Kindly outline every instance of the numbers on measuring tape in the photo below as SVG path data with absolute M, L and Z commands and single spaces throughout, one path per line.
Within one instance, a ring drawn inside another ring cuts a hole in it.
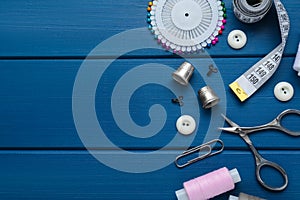
M 252 83 L 254 85 L 256 85 L 261 79 L 255 74 L 257 73 L 251 73 L 251 74 L 247 76 L 247 78 L 251 84 Z
M 246 77 L 249 81 L 249 82 L 255 86 L 263 79 L 273 70 L 276 69 L 277 64 L 280 60 L 281 58 L 281 54 L 278 52 L 277 52 L 270 58 L 267 61 L 260 65 L 256 68 Z
M 280 3 L 278 1 L 277 6 L 279 12 L 284 11 L 285 11 L 285 10 L 284 6 Z
M 272 55 L 269 59 L 262 64 L 255 68 L 254 69 L 251 73 L 249 73 L 246 77 L 251 84 L 255 86 L 259 85 L 259 84 L 264 78 L 268 77 L 269 73 L 275 70 L 277 66 L 281 59 L 281 55 L 282 56 L 280 52 L 276 52 L 276 53 Z
M 286 24 L 282 24 L 282 30 L 285 34 L 286 33 L 289 31 L 290 26 L 287 22 Z
M 277 63 L 275 63 L 270 59 L 267 60 L 267 61 L 262 64 L 262 65 L 268 69 L 270 71 L 271 71 L 275 68 L 276 64 Z
M 281 59 L 281 54 L 278 52 L 271 57 L 271 58 L 274 62 L 279 63 Z
M 262 78 L 266 76 L 269 72 L 266 68 L 261 65 L 260 67 L 259 65 L 259 67 L 255 69 L 256 74 L 260 76 Z
M 249 18 L 245 16 L 243 16 L 242 18 L 242 22 L 243 21 L 246 23 L 250 23 L 251 22 L 251 18 Z
M 288 20 L 288 16 L 286 12 L 282 12 L 281 14 L 280 12 L 280 16 L 282 20 L 283 21 L 287 21 Z

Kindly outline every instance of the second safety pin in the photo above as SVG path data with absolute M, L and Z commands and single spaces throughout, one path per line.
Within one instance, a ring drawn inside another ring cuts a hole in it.
M 224 149 L 224 144 L 222 140 L 218 139 L 215 139 L 208 142 L 185 151 L 180 155 L 176 157 L 175 162 L 176 166 L 179 168 L 183 168 L 189 165 L 198 161 L 214 155 L 221 153 Z M 197 157 L 187 161 L 185 163 L 181 164 L 180 165 L 178 161 L 197 152 L 200 153 L 205 150 L 207 152 Z M 221 146 L 219 150 L 215 151 L 213 151 L 213 145 L 218 143 L 222 145 Z

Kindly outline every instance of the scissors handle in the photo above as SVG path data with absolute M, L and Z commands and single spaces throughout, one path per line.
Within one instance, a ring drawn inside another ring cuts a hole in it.
M 261 158 L 260 162 L 257 162 L 256 172 L 256 176 L 258 181 L 261 185 L 267 189 L 271 190 L 272 191 L 281 191 L 285 189 L 287 187 L 288 183 L 288 178 L 287 174 L 283 168 L 277 164 L 275 163 L 262 158 Z M 284 183 L 282 186 L 278 187 L 272 187 L 266 184 L 261 177 L 260 170 L 261 172 L 262 167 L 270 167 L 276 170 L 281 174 L 284 179 Z
M 250 139 L 247 134 L 240 134 L 240 135 L 248 145 L 250 148 L 255 158 L 256 166 L 256 176 L 259 183 L 264 187 L 272 191 L 281 191 L 285 189 L 287 187 L 288 183 L 288 178 L 287 174 L 283 168 L 277 164 L 273 162 L 267 160 L 262 157 L 253 145 Z M 279 172 L 281 174 L 284 179 L 284 184 L 280 187 L 272 187 L 266 184 L 261 177 L 260 170 L 261 172 L 262 167 L 269 167 L 273 168 Z
M 284 127 L 281 123 L 281 122 L 284 117 L 288 115 L 295 114 L 300 116 L 300 110 L 292 109 L 288 109 L 280 113 L 277 117 L 273 122 L 275 122 L 275 126 L 279 127 L 276 129 L 278 129 L 290 135 L 295 136 L 300 136 L 300 131 L 292 131 Z

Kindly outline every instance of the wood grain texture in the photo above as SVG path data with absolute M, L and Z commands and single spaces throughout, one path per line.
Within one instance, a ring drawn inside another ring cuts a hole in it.
M 32 60 L 4 61 L 0 61 L 1 71 L 0 84 L 6 87 L 0 87 L 0 113 L 1 122 L 0 147 L 5 148 L 79 148 L 83 147 L 74 125 L 72 109 L 72 96 L 74 81 L 81 64 L 82 60 Z M 163 104 L 168 115 L 164 129 L 154 137 L 146 139 L 137 139 L 123 132 L 117 125 L 111 112 L 111 100 L 112 92 L 118 80 L 131 69 L 149 62 L 167 65 L 176 69 L 181 63 L 183 59 L 124 59 L 113 63 L 102 76 L 96 95 L 96 110 L 99 122 L 110 139 L 119 146 L 123 148 L 159 148 L 167 144 L 176 134 L 175 122 L 181 114 L 180 107 L 171 103 L 171 98 L 177 97 L 169 89 L 152 85 L 145 86 L 136 91 L 129 106 L 132 119 L 141 126 L 149 124 L 148 109 L 154 104 Z M 250 66 L 258 60 L 257 58 L 246 58 L 244 59 L 229 59 L 225 62 L 221 59 L 214 59 L 215 64 L 219 67 L 222 78 L 220 85 L 224 85 L 226 92 L 226 99 L 222 99 L 224 105 L 226 100 L 227 114 L 238 123 L 244 126 L 258 125 L 269 121 L 282 111 L 288 108 L 300 109 L 299 101 L 300 95 L 296 90 L 295 96 L 290 102 L 282 103 L 274 99 L 273 90 L 278 81 L 288 80 L 296 86 L 300 83 L 300 80 L 291 69 L 293 58 L 284 59 L 279 70 L 269 82 L 250 99 L 244 105 L 232 94 L 228 86 L 231 82 Z M 251 135 L 257 147 L 274 148 L 288 148 L 299 149 L 300 140 L 276 131 L 268 131 Z M 199 129 L 193 145 L 199 145 L 203 140 L 209 125 L 211 113 L 200 108 L 201 115 Z M 236 136 L 225 133 L 222 136 L 228 148 L 246 146 Z M 207 84 L 197 71 L 190 82 L 196 91 Z M 296 130 L 298 126 L 297 118 L 285 120 L 289 128 Z M 204 72 L 208 71 L 208 66 L 211 61 L 210 59 L 202 59 L 201 61 Z M 219 80 L 217 74 L 213 74 L 208 80 L 208 86 Z M 173 81 L 170 74 L 158 74 L 161 78 Z M 97 66 L 101 67 L 102 60 L 95 60 Z M 96 148 L 105 148 L 108 146 L 96 144 Z M 219 134 L 217 127 L 214 133 Z M 120 94 L 119 97 L 126 96 L 126 94 Z M 178 148 L 184 146 L 172 146 Z
M 146 21 L 146 8 L 149 0 L 117 1 L 88 0 L 83 2 L 79 0 L 53 1 L 41 1 L 35 0 L 13 1 L 6 0 L 1 2 L 0 15 L 0 24 L 1 30 L 0 45 L 0 57 L 24 57 L 29 56 L 34 57 L 38 56 L 45 57 L 72 57 L 77 56 L 84 57 L 97 45 L 104 40 L 123 31 L 147 26 Z M 274 6 L 268 15 L 260 22 L 254 25 L 246 25 L 238 21 L 233 15 L 230 0 L 225 0 L 228 16 L 228 21 L 224 35 L 220 37 L 220 41 L 216 48 L 208 49 L 209 55 L 222 56 L 259 56 L 267 54 L 280 43 L 279 29 Z M 298 11 L 300 8 L 298 1 L 286 0 L 282 0 L 291 18 L 291 29 L 287 47 L 285 52 L 289 55 L 294 55 L 297 47 L 297 42 L 300 37 L 300 25 L 298 22 Z M 245 31 L 248 37 L 248 44 L 243 50 L 237 51 L 230 49 L 227 44 L 227 36 L 232 29 L 241 29 Z M 139 52 L 139 55 L 154 55 L 149 51 Z M 169 56 L 172 54 L 161 51 L 161 55 Z M 149 32 L 149 41 L 154 39 Z
M 0 200 L 41 199 L 59 200 L 64 199 L 143 200 L 176 200 L 174 191 L 181 188 L 183 182 L 224 166 L 239 169 L 243 181 L 237 185 L 236 189 L 213 199 L 226 200 L 229 195 L 244 192 L 271 200 L 298 199 L 300 183 L 299 163 L 300 153 L 300 138 L 288 136 L 276 131 L 264 131 L 250 136 L 260 153 L 266 158 L 279 164 L 287 171 L 289 178 L 289 186 L 284 192 L 276 193 L 264 190 L 258 183 L 254 175 L 254 159 L 246 145 L 238 136 L 222 133 L 220 137 L 225 142 L 225 150 L 222 154 L 206 159 L 180 171 L 173 163 L 163 168 L 153 172 L 138 174 L 117 171 L 95 159 L 85 148 L 96 148 L 95 153 L 106 156 L 123 155 L 125 151 L 117 150 L 106 144 L 96 144 L 92 146 L 84 146 L 75 127 L 72 110 L 72 95 L 77 74 L 85 58 L 98 44 L 119 33 L 135 28 L 146 27 L 146 7 L 148 0 L 119 1 L 87 0 L 44 1 L 30 0 L 2 0 L 0 8 L 0 158 Z M 220 86 L 225 88 L 226 97 L 222 97 L 220 105 L 226 108 L 226 114 L 240 125 L 252 126 L 271 121 L 279 112 L 289 108 L 300 109 L 300 79 L 292 69 L 294 58 L 300 35 L 299 13 L 300 5 L 298 1 L 282 0 L 289 14 L 291 22 L 291 29 L 283 61 L 274 76 L 252 97 L 244 103 L 240 103 L 227 86 L 280 43 L 279 29 L 274 6 L 264 19 L 257 24 L 245 25 L 238 21 L 232 13 L 231 0 L 225 0 L 229 20 L 217 46 L 207 50 L 220 72 L 205 80 L 205 75 L 212 60 L 208 58 L 196 58 L 190 60 L 199 62 L 198 67 L 202 73 L 196 72 L 190 82 L 195 92 L 205 85 Z M 175 96 L 169 89 L 155 84 L 149 84 L 138 89 L 131 98 L 129 106 L 131 118 L 139 125 L 146 125 L 150 122 L 149 109 L 153 104 L 162 104 L 168 115 L 164 128 L 153 137 L 144 139 L 135 138 L 123 132 L 115 122 L 111 110 L 111 95 L 116 85 L 122 76 L 136 67 L 149 63 L 163 64 L 175 70 L 184 60 L 163 50 L 140 49 L 129 53 L 113 62 L 105 71 L 99 82 L 95 97 L 97 117 L 107 136 L 115 145 L 128 151 L 141 154 L 158 149 L 166 145 L 176 134 L 175 121 L 181 114 L 180 107 L 169 102 Z M 279 81 L 288 81 L 294 86 L 295 96 L 291 101 L 284 103 L 277 101 L 273 94 L 273 88 Z M 232 29 L 241 29 L 248 35 L 248 44 L 241 50 L 232 50 L 227 44 L 227 36 Z M 199 128 L 191 146 L 196 146 L 203 142 L 210 120 L 211 112 L 200 109 L 200 119 Z M 154 161 L 150 159 L 139 163 L 140 169 L 155 163 L 163 163 L 163 155 L 175 156 L 188 146 L 179 144 L 168 147 L 163 153 L 162 158 Z M 101 54 L 99 58 L 91 61 L 96 63 L 98 69 L 104 69 L 104 64 L 116 54 L 110 48 Z M 286 118 L 284 124 L 293 129 L 299 129 L 299 118 Z M 275 174 L 267 172 L 266 179 L 277 184 L 281 179 Z M 153 67 L 159 78 L 171 80 L 170 74 L 160 73 L 159 68 Z M 152 35 L 147 32 L 148 43 L 156 43 Z M 117 163 L 122 166 L 132 164 L 133 160 Z M 143 76 L 130 80 L 134 82 L 147 77 L 147 73 Z M 91 93 L 85 93 L 74 98 L 84 98 Z M 220 135 L 216 128 L 211 137 Z M 120 99 L 128 94 L 120 92 Z M 91 139 L 97 138 L 96 133 Z
M 278 193 L 270 192 L 262 189 L 254 177 L 254 161 L 252 155 L 248 152 L 226 151 L 220 155 L 204 160 L 183 170 L 177 169 L 173 163 L 165 168 L 156 172 L 141 174 L 132 174 L 122 173 L 105 166 L 101 164 L 90 155 L 83 151 L 8 151 L 0 152 L 0 153 L 0 159 L 6 161 L 1 164 L 0 176 L 2 181 L 0 183 L 1 188 L 0 193 L 1 199 L 99 199 L 103 200 L 112 199 L 128 199 L 137 200 L 141 199 L 150 200 L 175 200 L 176 198 L 174 191 L 182 188 L 182 183 L 225 166 L 230 169 L 237 168 L 241 175 L 243 181 L 237 184 L 235 190 L 215 198 L 218 200 L 224 200 L 228 198 L 229 194 L 233 194 L 237 195 L 241 192 L 258 195 L 265 198 L 274 200 L 285 199 L 294 200 L 298 199 L 300 183 L 300 177 L 298 172 L 300 151 L 260 151 L 266 158 L 279 163 L 285 168 L 288 173 L 290 182 L 288 187 L 285 191 Z M 266 173 L 266 179 L 270 180 L 270 174 Z M 141 163 L 141 167 L 150 163 Z M 284 158 L 290 161 L 284 163 Z M 99 153 L 110 153 L 103 151 Z

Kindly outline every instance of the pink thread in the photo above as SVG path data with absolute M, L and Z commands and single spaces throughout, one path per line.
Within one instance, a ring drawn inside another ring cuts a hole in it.
M 220 169 L 199 177 L 186 182 L 183 184 L 187 194 L 189 198 L 189 200 L 205 200 L 210 199 L 218 195 L 234 189 L 235 185 L 229 171 L 226 167 Z

